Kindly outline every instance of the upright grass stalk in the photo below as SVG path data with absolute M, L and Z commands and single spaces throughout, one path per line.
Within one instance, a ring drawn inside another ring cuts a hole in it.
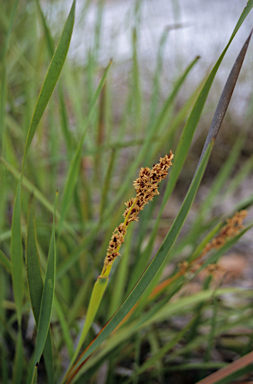
M 140 169 L 139 178 L 134 181 L 134 185 L 136 192 L 136 197 L 129 200 L 126 204 L 126 208 L 124 214 L 124 222 L 119 225 L 114 231 L 110 240 L 102 271 L 94 285 L 87 311 L 85 322 L 77 347 L 69 367 L 68 373 L 80 350 L 97 312 L 108 282 L 109 275 L 113 264 L 116 258 L 120 256 L 119 251 L 126 235 L 129 224 L 134 221 L 138 221 L 138 213 L 143 210 L 145 205 L 150 201 L 152 201 L 154 196 L 159 194 L 158 189 L 158 185 L 168 174 L 168 170 L 172 164 L 173 155 L 171 151 L 170 154 L 165 156 L 164 158 L 160 158 L 160 162 L 151 169 L 147 167 Z

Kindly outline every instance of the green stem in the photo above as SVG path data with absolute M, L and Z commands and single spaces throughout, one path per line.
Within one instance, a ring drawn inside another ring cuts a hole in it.
M 94 319 L 99 307 L 101 301 L 105 290 L 108 283 L 108 277 L 100 276 L 98 276 L 97 280 L 94 285 L 93 288 L 88 307 L 84 325 L 79 341 L 74 354 L 71 361 L 67 372 L 65 376 L 64 381 L 74 362 L 77 357 L 80 350 L 83 344 L 88 332 L 90 329 Z

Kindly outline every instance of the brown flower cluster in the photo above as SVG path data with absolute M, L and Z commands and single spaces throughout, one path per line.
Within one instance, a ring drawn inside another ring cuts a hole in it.
M 170 154 L 160 159 L 159 163 L 155 164 L 152 169 L 145 167 L 140 170 L 138 179 L 135 180 L 133 184 L 136 191 L 136 197 L 131 199 L 126 204 L 126 208 L 123 216 L 125 219 L 114 231 L 111 238 L 104 263 L 103 271 L 106 270 L 107 265 L 111 265 L 116 257 L 120 255 L 119 250 L 124 240 L 127 230 L 128 225 L 133 221 L 137 221 L 139 212 L 143 209 L 146 204 L 153 199 L 154 196 L 159 194 L 158 189 L 158 185 L 162 179 L 166 177 L 168 173 L 168 170 L 172 164 L 172 160 L 174 156 L 170 150 Z
M 154 165 L 152 169 L 145 167 L 140 170 L 138 179 L 135 180 L 133 184 L 136 191 L 136 197 L 129 200 L 126 204 L 127 208 L 125 209 L 124 216 L 126 220 L 126 225 L 129 225 L 130 222 L 138 220 L 138 214 L 144 207 L 149 201 L 152 201 L 155 195 L 159 195 L 158 186 L 162 179 L 166 177 L 168 173 L 168 170 L 172 164 L 172 160 L 174 156 L 170 150 L 170 155 L 165 155 L 165 157 L 160 159 L 159 163 Z
M 178 265 L 179 269 L 178 275 L 183 275 L 187 272 L 190 271 L 194 273 L 203 265 L 204 261 L 202 260 L 205 255 L 213 249 L 217 249 L 221 247 L 230 239 L 231 239 L 237 235 L 243 227 L 243 220 L 247 217 L 247 213 L 246 209 L 236 213 L 231 219 L 227 219 L 227 224 L 222 228 L 217 236 L 209 243 L 205 247 L 200 255 L 189 263 L 190 262 L 184 261 Z M 213 274 L 219 267 L 215 264 L 211 264 L 207 267 L 208 273 Z
M 121 245 L 124 241 L 124 237 L 126 233 L 126 225 L 123 223 L 121 223 L 114 231 L 111 238 L 110 243 L 109 241 L 109 246 L 107 250 L 107 255 L 105 260 L 107 261 L 107 264 L 111 264 L 116 257 L 120 255 L 118 251 Z
M 220 231 L 218 235 L 211 242 L 206 245 L 200 257 L 202 258 L 202 257 L 212 249 L 216 248 L 217 249 L 224 245 L 226 241 L 236 236 L 243 227 L 243 221 L 247 216 L 247 210 L 243 210 L 239 212 L 236 212 L 234 216 L 230 219 L 227 219 L 227 223 Z

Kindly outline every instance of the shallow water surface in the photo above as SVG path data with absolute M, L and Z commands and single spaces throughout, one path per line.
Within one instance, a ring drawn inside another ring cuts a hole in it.
M 137 47 L 138 57 L 143 77 L 143 88 L 149 89 L 149 81 L 153 74 L 156 64 L 159 42 L 164 31 L 168 28 L 168 33 L 164 48 L 164 59 L 162 76 L 163 90 L 166 95 L 169 86 L 196 56 L 202 56 L 191 75 L 189 82 L 189 88 L 198 83 L 215 62 L 226 45 L 247 1 L 229 0 L 143 0 L 139 3 L 135 0 L 106 0 L 101 15 L 98 60 L 104 67 L 113 57 L 114 69 L 124 77 L 131 65 L 133 54 L 133 27 L 137 32 Z M 77 0 L 77 18 L 70 50 L 70 54 L 75 61 L 86 63 L 88 52 L 96 47 L 96 22 L 99 16 L 98 1 L 91 1 L 87 9 L 84 1 Z M 233 41 L 219 70 L 216 82 L 220 83 L 220 89 L 224 84 L 235 59 L 253 26 L 253 12 L 251 11 Z M 236 106 L 231 104 L 239 116 L 247 110 L 253 84 L 252 75 L 253 48 L 251 43 L 240 78 L 240 87 L 237 86 L 237 99 Z M 64 5 L 67 13 L 72 1 L 65 0 Z M 57 6 L 55 2 L 53 7 L 62 6 L 62 0 Z

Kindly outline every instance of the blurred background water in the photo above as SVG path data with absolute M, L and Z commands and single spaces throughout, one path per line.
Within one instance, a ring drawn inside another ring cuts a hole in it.
M 102 66 L 107 65 L 108 61 L 113 57 L 115 81 L 121 83 L 124 90 L 124 81 L 127 82 L 127 75 L 133 56 L 133 29 L 136 33 L 137 49 L 143 88 L 147 95 L 149 94 L 150 86 L 156 64 L 158 50 L 162 35 L 167 34 L 163 54 L 164 59 L 161 79 L 162 83 L 162 93 L 167 94 L 171 84 L 183 71 L 190 62 L 197 56 L 201 57 L 188 80 L 190 89 L 199 82 L 215 62 L 226 45 L 247 1 L 229 0 L 144 0 L 140 1 L 132 0 L 85 1 L 77 0 L 77 18 L 70 53 L 71 58 L 78 63 L 86 63 L 89 52 L 96 49 L 98 53 L 97 62 Z M 230 108 L 238 119 L 248 110 L 253 82 L 248 82 L 252 75 L 252 63 L 253 59 L 252 48 L 247 54 L 242 73 L 240 77 L 240 85 L 236 91 L 236 102 L 233 98 Z M 218 91 L 222 88 L 234 61 L 241 47 L 248 36 L 253 26 L 253 18 L 252 13 L 245 21 L 231 45 L 224 59 L 215 82 Z M 65 17 L 71 5 L 71 0 L 63 0 L 44 4 L 44 8 L 53 28 L 57 30 L 57 25 L 54 21 L 61 11 Z M 187 95 L 187 83 L 182 95 L 182 102 Z

